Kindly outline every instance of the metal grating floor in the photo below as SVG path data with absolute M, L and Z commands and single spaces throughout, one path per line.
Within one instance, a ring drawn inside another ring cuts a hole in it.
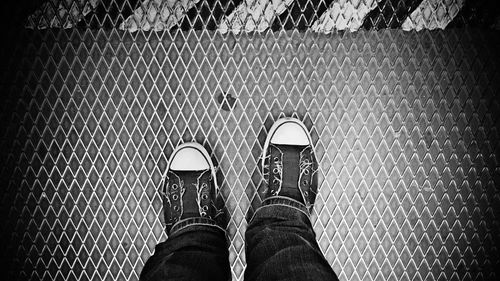
M 231 218 L 228 228 L 233 279 L 241 281 L 245 267 L 244 236 L 248 217 L 261 202 L 257 191 L 263 181 L 257 163 L 268 128 L 281 116 L 297 116 L 310 128 L 320 164 L 320 190 L 313 213 L 314 226 L 321 249 L 341 280 L 495 280 L 499 266 L 500 153 L 499 118 L 500 68 L 498 31 L 461 30 L 406 32 L 399 30 L 373 31 L 331 36 L 291 31 L 226 37 L 208 30 L 171 33 L 75 30 L 25 31 L 15 67 L 3 75 L 2 91 L 9 97 L 2 107 L 1 173 L 5 191 L 2 195 L 2 263 L 8 267 L 7 280 L 135 280 L 157 243 L 165 239 L 161 221 L 162 205 L 158 191 L 171 150 L 180 142 L 195 140 L 205 145 L 219 167 L 218 176 Z M 221 107 L 220 94 L 235 105 Z

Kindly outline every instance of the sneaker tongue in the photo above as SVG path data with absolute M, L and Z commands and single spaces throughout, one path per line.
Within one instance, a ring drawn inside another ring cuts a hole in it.
M 300 202 L 304 201 L 303 200 L 298 186 L 299 177 L 300 173 L 300 152 L 307 146 L 285 145 L 276 145 L 282 152 L 283 173 L 282 176 L 282 189 L 280 193 L 285 196 L 288 196 Z
M 199 217 L 200 215 L 199 211 L 199 207 L 197 203 L 197 197 L 198 197 L 196 185 L 198 182 L 198 177 L 205 171 L 174 171 L 184 183 L 185 192 L 182 198 L 183 208 L 183 213 L 181 219 L 193 217 Z M 203 183 L 200 181 L 200 185 Z

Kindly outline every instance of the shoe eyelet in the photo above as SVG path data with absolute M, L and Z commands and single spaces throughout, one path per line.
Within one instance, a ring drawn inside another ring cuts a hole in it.
M 278 184 L 279 182 L 280 181 L 276 178 L 274 178 L 273 181 L 274 184 Z
M 276 155 L 274 158 L 275 163 L 276 162 L 280 161 L 279 160 L 279 159 Z
M 308 196 L 308 192 L 306 191 L 304 191 L 304 195 L 307 197 Z
M 178 186 L 177 184 L 172 184 L 172 190 L 177 190 Z
M 177 194 L 173 194 L 172 197 L 173 200 L 177 200 L 178 199 L 178 195 Z
M 180 208 L 176 205 L 173 206 L 174 211 L 178 211 L 179 209 Z
M 201 199 L 205 200 L 208 199 L 208 195 L 206 194 L 202 194 Z
M 303 180 L 303 184 L 306 185 L 307 185 L 308 181 L 307 183 L 307 180 Z
M 307 175 L 309 174 L 309 170 L 307 168 L 305 171 L 304 169 L 304 174 Z
M 278 174 L 278 169 L 277 168 L 273 168 L 273 172 L 274 174 Z
M 205 204 L 202 208 L 202 210 L 206 212 L 208 210 L 208 206 L 206 205 Z
M 202 188 L 206 188 L 207 186 L 206 182 L 205 184 L 204 182 L 202 185 Z

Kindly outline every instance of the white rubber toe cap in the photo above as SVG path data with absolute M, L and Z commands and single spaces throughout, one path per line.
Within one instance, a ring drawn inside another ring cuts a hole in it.
M 205 170 L 211 168 L 209 163 L 204 152 L 205 150 L 202 146 L 196 143 L 187 143 L 178 147 L 173 153 L 170 164 L 170 169 L 180 171 L 196 171 Z
M 305 126 L 300 120 L 293 118 L 284 118 L 279 120 L 275 123 L 276 127 L 272 126 L 276 129 L 270 132 L 272 134 L 270 142 L 274 144 L 289 145 L 309 145 L 311 144 L 309 136 Z

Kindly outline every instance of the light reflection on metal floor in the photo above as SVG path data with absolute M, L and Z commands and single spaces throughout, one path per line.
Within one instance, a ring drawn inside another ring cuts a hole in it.
M 167 33 L 138 33 L 133 35 L 119 31 L 76 30 L 27 32 L 27 44 L 9 92 L 22 93 L 13 110 L 2 113 L 10 125 L 3 130 L 2 174 L 11 191 L 2 195 L 2 215 L 9 213 L 2 235 L 9 243 L 2 247 L 16 258 L 10 262 L 10 279 L 135 280 L 157 243 L 165 239 L 161 219 L 162 205 L 158 192 L 168 157 L 178 143 L 194 140 L 203 143 L 219 166 L 218 178 L 231 218 L 228 228 L 233 279 L 241 280 L 245 266 L 244 237 L 248 217 L 260 203 L 258 191 L 263 179 L 257 163 L 267 131 L 275 120 L 283 116 L 296 116 L 305 122 L 313 138 L 320 163 L 320 189 L 313 215 L 314 226 L 321 249 L 341 280 L 461 280 L 492 279 L 499 264 L 500 140 L 499 136 L 500 86 L 498 33 L 458 30 L 412 33 L 394 30 L 327 36 L 310 33 L 284 32 L 222 37 L 210 31 L 178 32 L 173 38 Z M 217 96 L 222 93 L 235 98 L 235 106 L 228 111 L 222 109 Z

